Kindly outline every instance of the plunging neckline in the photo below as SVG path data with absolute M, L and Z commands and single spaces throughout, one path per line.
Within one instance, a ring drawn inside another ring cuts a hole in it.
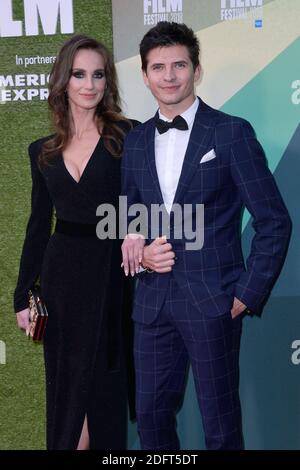
M 63 152 L 61 152 L 61 158 L 63 166 L 66 172 L 73 181 L 75 184 L 79 185 L 88 168 L 89 165 L 94 156 L 99 145 L 102 140 L 102 137 L 100 136 L 84 168 L 82 172 L 78 181 L 74 178 L 68 169 L 65 163 L 63 155 Z

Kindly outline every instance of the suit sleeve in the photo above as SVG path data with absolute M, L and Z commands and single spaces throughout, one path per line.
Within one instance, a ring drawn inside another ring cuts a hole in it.
M 33 143 L 29 147 L 29 154 L 30 158 L 32 182 L 31 203 L 31 214 L 27 225 L 20 263 L 19 274 L 17 284 L 14 295 L 14 305 L 15 313 L 28 307 L 28 290 L 33 287 L 40 274 L 44 252 L 50 236 L 52 212 L 53 205 L 43 176 L 38 166 L 37 162 L 39 150 L 37 145 Z
M 121 174 L 122 188 L 121 195 L 127 197 L 127 215 L 128 213 L 128 209 L 133 205 L 141 202 L 140 194 L 135 180 L 136 174 L 138 170 L 135 166 L 133 156 L 129 148 L 128 141 L 126 138 L 123 151 L 121 169 Z M 126 221 L 123 222 L 127 224 L 124 233 L 128 234 L 128 227 L 130 223 L 136 216 L 129 216 L 128 214 Z
M 252 312 L 259 313 L 268 296 L 284 262 L 289 242 L 291 230 L 291 221 L 289 215 L 272 174 L 268 168 L 264 152 L 260 144 L 257 140 L 253 129 L 249 123 L 244 121 L 240 129 L 240 134 L 232 144 L 231 155 L 231 166 L 232 176 L 243 202 L 253 217 L 252 225 L 255 231 L 250 253 L 246 263 L 247 271 L 243 272 L 236 284 L 235 296 L 243 302 Z

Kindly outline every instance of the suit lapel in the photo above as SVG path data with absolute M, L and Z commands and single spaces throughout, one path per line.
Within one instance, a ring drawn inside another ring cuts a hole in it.
M 154 119 L 152 119 L 147 123 L 146 127 L 144 137 L 145 135 L 145 146 L 146 158 L 149 169 L 157 197 L 157 201 L 159 204 L 163 204 L 163 199 L 160 187 L 156 166 L 155 157 L 155 130 Z
M 184 193 L 188 188 L 191 181 L 199 164 L 201 157 L 215 145 L 213 140 L 215 127 L 215 123 L 217 116 L 215 111 L 207 105 L 199 98 L 200 103 L 195 118 L 184 160 L 181 173 L 178 184 L 173 203 L 179 203 Z

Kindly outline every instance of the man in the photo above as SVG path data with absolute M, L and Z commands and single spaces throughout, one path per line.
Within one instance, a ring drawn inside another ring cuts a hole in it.
M 141 252 L 144 242 L 141 238 L 128 236 L 122 247 L 125 272 L 134 274 L 141 260 L 144 267 L 157 271 L 139 273 L 133 316 L 135 323 L 135 359 L 137 390 L 137 413 L 138 429 L 143 449 L 177 450 L 179 445 L 176 429 L 176 412 L 182 402 L 188 364 L 191 364 L 208 449 L 243 449 L 243 441 L 238 384 L 239 371 L 238 366 L 242 317 L 247 313 L 260 313 L 284 261 L 291 229 L 290 219 L 272 175 L 268 169 L 263 151 L 249 123 L 243 119 L 227 115 L 211 108 L 195 96 L 194 84 L 200 77 L 199 46 L 196 36 L 186 25 L 161 22 L 147 33 L 140 44 L 143 78 L 158 102 L 159 110 L 156 116 L 133 130 L 129 135 L 125 144 L 123 162 L 123 193 L 128 196 L 128 205 L 143 203 L 150 213 L 152 204 L 163 204 L 170 215 L 170 239 L 147 240 L 143 258 Z M 177 206 L 193 205 L 192 220 L 197 223 L 196 210 L 197 204 L 204 204 L 204 243 L 201 249 L 187 249 L 187 238 L 184 231 L 181 239 L 175 238 L 174 214 L 171 209 Z M 251 212 L 255 231 L 250 254 L 245 268 L 241 247 L 241 216 L 244 206 Z

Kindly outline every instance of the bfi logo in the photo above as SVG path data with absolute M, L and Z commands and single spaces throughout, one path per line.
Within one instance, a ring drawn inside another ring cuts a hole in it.
M 24 30 L 22 21 L 13 19 L 13 0 L 0 0 L 0 37 L 34 36 L 39 35 L 39 19 L 41 24 L 44 35 L 51 35 L 56 34 L 58 20 L 60 17 L 60 32 L 63 34 L 69 34 L 74 32 L 73 9 L 73 0 L 23 0 L 24 14 Z
M 183 21 L 183 0 L 144 0 L 144 25 L 151 26 L 155 25 L 160 21 L 164 21 L 182 23 Z
M 221 9 L 232 8 L 241 8 L 245 7 L 249 8 L 250 7 L 254 8 L 261 7 L 263 4 L 263 0 L 221 0 Z
M 232 20 L 253 18 L 255 21 L 254 23 L 256 28 L 262 28 L 263 4 L 263 0 L 221 0 L 220 17 L 222 21 L 230 21 Z
M 163 13 L 182 12 L 183 7 L 182 6 L 183 1 L 181 0 L 144 0 L 144 13 L 145 15 L 152 14 Z

